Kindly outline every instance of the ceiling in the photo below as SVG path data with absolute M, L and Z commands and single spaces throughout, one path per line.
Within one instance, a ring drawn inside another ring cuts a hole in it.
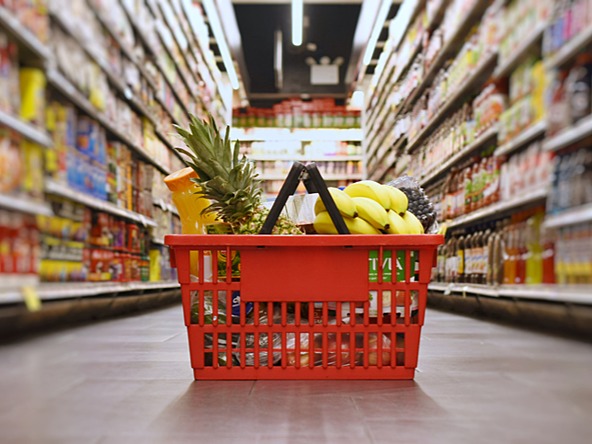
M 322 97 L 333 97 L 340 103 L 347 97 L 351 83 L 351 71 L 357 71 L 360 64 L 361 49 L 354 46 L 354 36 L 361 16 L 367 17 L 367 10 L 376 9 L 380 0 L 368 0 L 371 6 L 363 5 L 361 0 L 304 0 L 304 21 L 303 44 L 297 48 L 291 44 L 291 0 L 232 0 L 233 7 L 240 36 L 243 62 L 240 70 L 248 100 L 251 106 L 268 107 L 284 99 L 295 97 L 307 98 Z M 338 71 L 338 82 L 334 84 L 311 84 L 311 64 L 327 64 L 334 66 L 328 70 Z M 282 62 L 281 67 L 281 83 L 274 67 L 276 31 L 281 31 Z M 366 73 L 372 73 L 373 66 L 380 52 L 381 44 L 388 36 L 388 28 L 386 25 L 381 33 L 372 64 L 367 69 Z M 389 12 L 387 22 L 396 14 L 399 1 L 394 1 Z M 224 71 L 224 66 L 220 62 L 219 67 Z

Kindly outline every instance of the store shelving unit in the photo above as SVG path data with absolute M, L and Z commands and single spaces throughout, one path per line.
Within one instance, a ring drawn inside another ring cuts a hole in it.
M 137 293 L 149 291 L 173 289 L 179 288 L 179 283 L 170 281 L 161 281 L 157 282 L 78 282 L 56 283 L 41 283 L 35 288 L 35 292 L 41 301 L 64 300 L 75 299 L 108 295 L 111 297 L 116 297 L 120 294 L 125 293 Z M 23 303 L 23 293 L 18 289 L 14 289 L 0 290 L 0 305 Z M 24 280 L 18 283 L 18 287 L 34 286 L 33 280 L 28 282 Z
M 143 46 L 152 54 L 154 55 L 153 61 L 156 66 L 175 97 L 177 103 L 181 108 L 187 117 L 189 116 L 189 112 L 185 104 L 176 89 L 174 80 L 170 79 L 165 68 L 164 69 L 155 50 L 152 46 L 149 39 L 146 35 L 143 27 L 138 23 L 133 11 L 131 11 L 126 3 L 122 1 L 121 4 L 126 14 L 128 20 Z M 173 117 L 174 122 L 178 124 L 182 123 L 175 117 Z
M 555 68 L 560 67 L 573 60 L 576 55 L 592 42 L 592 24 L 589 24 L 585 30 L 573 38 L 558 51 L 547 59 L 546 60 L 546 65 L 550 68 Z
M 484 81 L 495 65 L 497 58 L 496 52 L 484 55 L 483 60 L 477 68 L 471 72 L 466 80 L 462 82 L 460 87 L 452 93 L 441 105 L 440 109 L 438 109 L 426 125 L 416 137 L 407 144 L 407 153 L 412 153 L 429 134 L 431 134 L 441 121 L 462 103 L 462 98 L 469 93 L 475 88 L 482 85 Z
M 592 221 L 592 204 L 585 205 L 573 208 L 567 209 L 556 214 L 547 215 L 544 222 L 546 227 L 551 228 L 556 228 L 566 226 L 579 224 Z
M 540 49 L 540 43 L 542 39 L 545 28 L 547 27 L 547 23 L 539 23 L 537 26 L 528 37 L 523 40 L 517 49 L 510 54 L 505 60 L 500 60 L 500 64 L 496 69 L 493 75 L 495 78 L 500 79 L 508 76 L 525 58 L 532 50 L 538 46 Z
M 232 128 L 230 134 L 230 140 L 239 140 L 243 148 L 247 150 L 249 160 L 257 163 L 272 162 L 290 162 L 297 161 L 310 162 L 314 161 L 321 162 L 341 163 L 345 166 L 347 162 L 357 162 L 361 168 L 357 172 L 348 174 L 341 172 L 333 174 L 323 173 L 322 163 L 319 167 L 324 180 L 328 182 L 349 181 L 365 179 L 364 164 L 364 156 L 360 155 L 335 154 L 329 153 L 325 155 L 321 153 L 305 154 L 305 148 L 308 143 L 322 142 L 335 143 L 343 142 L 359 144 L 362 140 L 362 130 L 354 128 L 288 128 L 254 127 L 252 128 Z M 267 199 L 275 197 L 275 185 L 268 182 L 283 182 L 288 174 L 288 169 L 284 170 L 285 166 L 277 169 L 273 166 L 269 169 L 259 168 L 259 179 L 263 180 L 266 191 L 264 194 Z M 277 145 L 283 142 L 290 142 L 300 144 L 299 150 L 290 154 L 278 154 L 272 151 L 266 153 L 264 149 L 259 147 L 260 152 L 251 153 L 251 144 L 256 143 Z
M 457 90 L 448 93 L 448 98 L 442 101 L 416 134 L 392 143 L 390 136 L 398 117 L 410 112 L 444 67 L 461 49 L 463 41 L 472 27 L 477 26 L 489 2 L 475 2 L 473 8 L 460 22 L 431 64 L 420 77 L 414 90 L 398 103 L 391 96 L 398 78 L 393 75 L 394 69 L 388 62 L 395 54 L 388 55 L 383 71 L 377 70 L 378 81 L 373 83 L 379 86 L 370 90 L 371 97 L 367 100 L 365 120 L 366 142 L 369 176 L 374 179 L 384 181 L 405 171 L 414 170 L 421 186 L 435 190 L 444 185 L 444 177 L 452 168 L 461 166 L 472 156 L 480 154 L 485 148 L 495 147 L 493 155 L 511 157 L 522 151 L 534 141 L 542 140 L 542 149 L 555 152 L 578 145 L 592 137 L 592 116 L 587 117 L 571 127 L 551 136 L 546 135 L 548 125 L 545 118 L 531 124 L 519 134 L 501 143 L 496 140 L 504 132 L 500 124 L 495 124 L 463 148 L 457 149 L 438 163 L 431 159 L 433 165 L 430 170 L 421 170 L 422 161 L 415 162 L 419 156 L 429 155 L 424 145 L 469 98 L 475 97 L 483 88 L 488 77 L 502 82 L 532 55 L 541 56 L 543 37 L 549 22 L 541 22 L 533 29 L 524 27 L 525 37 L 515 39 L 519 44 L 510 52 L 501 57 L 498 48 L 489 48 L 489 55 L 481 57 L 479 66 L 468 73 L 467 78 Z M 559 285 L 498 286 L 469 284 L 452 284 L 435 282 L 430 285 L 430 292 L 491 297 L 502 299 L 527 299 L 551 302 L 592 305 L 591 286 Z M 545 204 L 549 191 L 547 185 L 522 191 L 517 190 L 511 197 L 445 222 L 448 231 L 471 230 L 527 210 L 537 208 Z M 550 56 L 543 56 L 545 67 L 550 70 L 569 65 L 592 41 L 592 25 L 588 27 Z M 549 229 L 592 222 L 592 210 L 590 204 L 546 216 L 544 226 Z M 405 147 L 406 157 L 395 148 Z M 416 54 L 412 50 L 409 65 Z M 506 7 L 507 3 L 498 2 L 499 6 Z M 404 68 L 399 70 L 399 75 L 404 75 Z M 435 28 L 428 25 L 428 33 Z M 391 48 L 394 54 L 397 50 L 397 46 Z
M 48 194 L 59 196 L 95 209 L 101 211 L 139 223 L 145 226 L 155 227 L 158 226 L 155 221 L 139 213 L 121 208 L 116 205 L 75 190 L 66 185 L 60 183 L 48 178 L 45 183 L 45 189 Z
M 269 128 L 259 127 L 257 128 L 232 128 L 230 134 L 231 141 L 237 139 L 243 142 L 250 141 L 299 141 L 303 142 L 308 141 L 350 141 L 354 142 L 362 140 L 363 134 L 361 129 L 321 128 Z
M 129 136 L 106 117 L 103 112 L 97 110 L 91 102 L 63 75 L 55 69 L 50 69 L 47 73 L 47 77 L 48 83 L 88 115 L 99 122 L 109 133 L 130 148 L 144 160 L 156 167 L 165 174 L 170 174 L 170 171 L 145 152 L 143 148 L 129 138 Z
M 27 196 L 16 196 L 0 194 L 0 208 L 6 209 L 18 212 L 35 215 L 44 215 L 49 216 L 53 214 L 53 213 L 50 207 L 47 203 L 34 200 Z
M 401 107 L 402 110 L 409 110 L 421 95 L 432 83 L 437 74 L 442 68 L 447 60 L 448 60 L 460 50 L 461 44 L 472 27 L 481 17 L 485 11 L 487 6 L 487 2 L 481 1 L 475 1 L 472 7 L 465 17 L 464 21 L 461 21 L 457 27 L 451 34 L 444 44 L 438 55 L 428 68 L 421 81 L 411 94 L 406 99 Z
M 352 174 L 325 174 L 321 173 L 324 180 L 327 181 L 344 181 L 349 180 L 354 181 L 363 179 L 363 175 L 358 173 Z M 259 179 L 266 181 L 284 181 L 288 174 L 288 170 L 284 173 L 276 173 L 260 174 Z
M 44 130 L 37 127 L 36 126 L 8 114 L 0 110 L 0 125 L 7 127 L 17 132 L 26 138 L 42 146 L 47 147 L 52 146 L 52 141 L 48 134 Z
M 472 295 L 499 298 L 527 299 L 562 303 L 592 305 L 592 287 L 585 285 L 557 285 L 553 284 L 529 285 L 502 285 L 496 286 L 472 284 L 455 284 L 449 283 L 433 282 L 428 285 L 428 290 L 440 292 L 447 294 L 456 293 L 462 295 Z
M 48 62 L 51 57 L 51 53 L 48 47 L 44 44 L 30 31 L 23 26 L 9 11 L 2 7 L 0 7 L 0 29 L 3 29 L 7 31 L 24 46 L 45 64 Z
M 498 126 L 496 124 L 484 132 L 471 143 L 463 148 L 443 163 L 436 168 L 425 173 L 420 180 L 420 184 L 424 187 L 447 172 L 448 172 L 451 167 L 459 163 L 460 161 L 474 153 L 496 138 L 498 133 Z
M 291 156 L 283 155 L 271 155 L 251 154 L 247 157 L 252 161 L 289 161 L 312 162 L 337 161 L 341 162 L 346 161 L 362 161 L 364 156 L 356 155 L 328 155 L 324 156 L 296 155 Z
M 398 117 L 410 112 L 414 105 L 427 88 L 431 86 L 438 73 L 444 66 L 446 62 L 457 54 L 465 38 L 476 21 L 480 19 L 486 10 L 487 2 L 476 1 L 467 13 L 465 20 L 460 22 L 455 30 L 450 33 L 441 50 L 429 66 L 416 86 L 407 97 L 394 106 L 390 104 L 391 88 L 376 88 L 375 93 L 380 98 L 368 100 L 367 112 L 369 117 L 365 119 L 365 129 L 368 135 L 367 141 L 364 146 L 369 159 L 378 158 L 377 152 L 380 148 L 390 131 L 383 131 L 383 135 L 379 136 L 381 130 L 395 122 Z M 413 139 L 408 141 L 406 147 L 407 153 L 411 153 L 418 148 L 425 139 L 451 111 L 458 108 L 460 100 L 482 85 L 495 66 L 497 55 L 494 51 L 484 56 L 479 66 L 470 74 L 468 79 L 455 91 L 448 98 L 435 113 L 424 128 Z M 383 179 L 386 173 L 392 169 L 397 159 L 398 150 L 390 150 L 394 155 L 387 159 L 382 155 L 380 162 L 373 163 L 368 175 L 377 181 Z M 427 30 L 431 30 L 440 23 L 447 2 L 444 1 Z M 398 82 L 417 54 L 414 50 L 413 56 L 393 80 L 393 86 Z M 417 1 L 419 9 L 415 11 L 414 16 L 426 5 Z M 373 111 L 370 105 L 378 102 L 379 111 Z M 417 51 L 422 50 L 418 44 Z M 386 76 L 382 72 L 377 75 Z M 385 149 L 388 153 L 390 145 Z M 399 48 L 395 47 L 393 52 Z M 383 80 L 379 79 L 378 84 Z
M 124 40 L 110 21 L 114 18 L 102 3 L 94 0 L 83 0 L 84 6 L 90 10 L 92 19 L 116 42 L 120 56 L 130 62 L 149 89 L 148 96 L 155 99 L 151 105 L 134 92 L 119 73 L 115 71 L 96 43 L 84 38 L 83 23 L 77 23 L 64 15 L 67 11 L 48 10 L 50 28 L 60 28 L 65 35 L 70 36 L 106 79 L 110 90 L 154 131 L 156 136 L 169 151 L 167 155 L 175 161 L 163 163 L 138 136 L 138 140 L 115 119 L 111 119 L 106 112 L 97 108 L 84 92 L 61 71 L 58 65 L 58 55 L 27 28 L 4 6 L 0 6 L 0 29 L 19 46 L 19 61 L 43 69 L 47 80 L 47 88 L 58 92 L 67 104 L 73 104 L 80 113 L 89 116 L 105 129 L 109 139 L 117 140 L 132 150 L 142 161 L 152 165 L 163 174 L 171 173 L 170 165 L 181 165 L 180 156 L 173 149 L 178 142 L 173 136 L 172 123 L 183 124 L 189 117 L 189 102 L 196 104 L 192 110 L 201 115 L 211 111 L 220 125 L 228 123 L 230 116 L 229 109 L 224 107 L 228 102 L 230 86 L 221 81 L 222 77 L 215 63 L 208 62 L 209 40 L 206 48 L 202 48 L 189 20 L 187 8 L 192 6 L 184 2 L 182 8 L 175 2 L 175 15 L 163 13 L 163 6 L 149 0 L 141 0 L 133 4 L 124 0 L 115 0 L 124 13 L 115 20 L 127 20 L 136 38 L 134 44 Z M 90 282 L 40 283 L 38 275 L 2 274 L 0 278 L 3 287 L 0 291 L 0 305 L 23 303 L 23 288 L 30 288 L 41 301 L 65 300 L 104 295 L 139 294 L 178 289 L 178 282 Z M 45 178 L 43 186 L 46 196 L 55 196 L 138 224 L 147 228 L 158 227 L 155 220 L 76 190 L 56 180 Z M 23 194 L 0 194 L 0 209 L 33 215 L 54 216 L 49 200 L 37 200 Z M 25 138 L 51 150 L 54 142 L 46 130 L 5 112 L 0 112 L 0 126 L 11 129 Z M 174 46 L 167 45 L 158 27 L 144 21 L 148 17 L 155 22 L 160 21 L 172 32 Z M 149 12 L 140 24 L 132 8 L 143 6 Z M 164 211 L 178 215 L 174 207 L 161 200 L 153 203 Z M 176 66 L 175 76 L 170 76 L 163 61 L 168 56 Z M 161 236 L 150 240 L 157 245 L 165 244 Z M 183 46 L 179 38 L 181 31 L 187 40 L 187 46 Z M 184 94 L 192 100 L 183 100 Z M 151 62 L 156 69 L 147 67 Z M 161 121 L 160 115 L 165 115 L 165 120 Z M 181 94 L 179 88 L 186 88 Z
M 484 222 L 493 218 L 499 218 L 499 217 L 512 212 L 517 209 L 522 209 L 529 205 L 543 203 L 548 193 L 548 189 L 539 189 L 521 194 L 508 200 L 496 202 L 497 203 L 482 208 L 447 222 L 449 228 L 459 227 L 471 224 Z
M 547 122 L 544 120 L 532 125 L 514 138 L 496 149 L 495 154 L 499 156 L 504 155 L 510 155 L 530 142 L 544 135 L 547 127 Z
M 592 135 L 592 115 L 583 119 L 576 124 L 545 140 L 543 144 L 543 148 L 548 151 L 557 151 L 574 144 Z

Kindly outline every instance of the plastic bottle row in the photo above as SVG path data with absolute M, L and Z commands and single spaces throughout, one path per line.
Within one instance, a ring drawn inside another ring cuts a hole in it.
M 551 154 L 541 149 L 540 143 L 534 143 L 526 150 L 510 157 L 491 155 L 491 151 L 486 155 L 469 160 L 464 167 L 454 168 L 448 176 L 442 190 L 442 209 L 441 218 L 446 219 L 453 219 L 500 201 L 506 201 L 515 196 L 546 188 L 550 180 L 552 168 Z
M 436 281 L 446 282 L 497 285 L 506 284 L 532 284 L 555 283 L 555 263 L 554 240 L 550 233 L 541 228 L 545 210 L 540 209 L 529 212 L 518 213 L 511 218 L 488 224 L 468 230 L 455 232 L 438 251 L 438 265 L 434 272 Z
M 455 232 L 439 250 L 437 267 L 434 272 L 436 280 L 441 282 L 498 285 L 527 285 L 548 284 L 575 285 L 592 284 L 592 251 L 589 247 L 592 241 L 592 224 L 588 223 L 563 228 L 556 230 L 545 229 L 542 223 L 545 212 L 541 209 L 517 214 L 510 218 L 466 231 Z

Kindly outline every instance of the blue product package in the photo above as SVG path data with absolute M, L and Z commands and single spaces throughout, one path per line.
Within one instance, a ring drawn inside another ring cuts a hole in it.
M 238 318 L 240 317 L 240 290 L 236 290 L 232 292 L 232 306 L 231 308 L 232 316 Z M 245 305 L 245 315 L 248 316 L 252 312 L 254 305 L 252 302 L 247 302 Z

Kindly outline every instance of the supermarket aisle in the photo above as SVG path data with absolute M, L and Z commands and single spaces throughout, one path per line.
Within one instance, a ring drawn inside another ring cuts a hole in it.
M 385 443 L 557 443 L 582 443 L 592 432 L 590 418 L 592 410 L 591 346 L 436 311 L 429 311 L 421 349 L 420 370 L 414 382 L 363 381 L 309 382 L 192 382 L 179 306 L 123 319 L 118 319 L 52 334 L 0 348 L 0 443 L 184 443 L 207 442 L 226 443 L 249 442 L 274 443 L 286 442 Z

